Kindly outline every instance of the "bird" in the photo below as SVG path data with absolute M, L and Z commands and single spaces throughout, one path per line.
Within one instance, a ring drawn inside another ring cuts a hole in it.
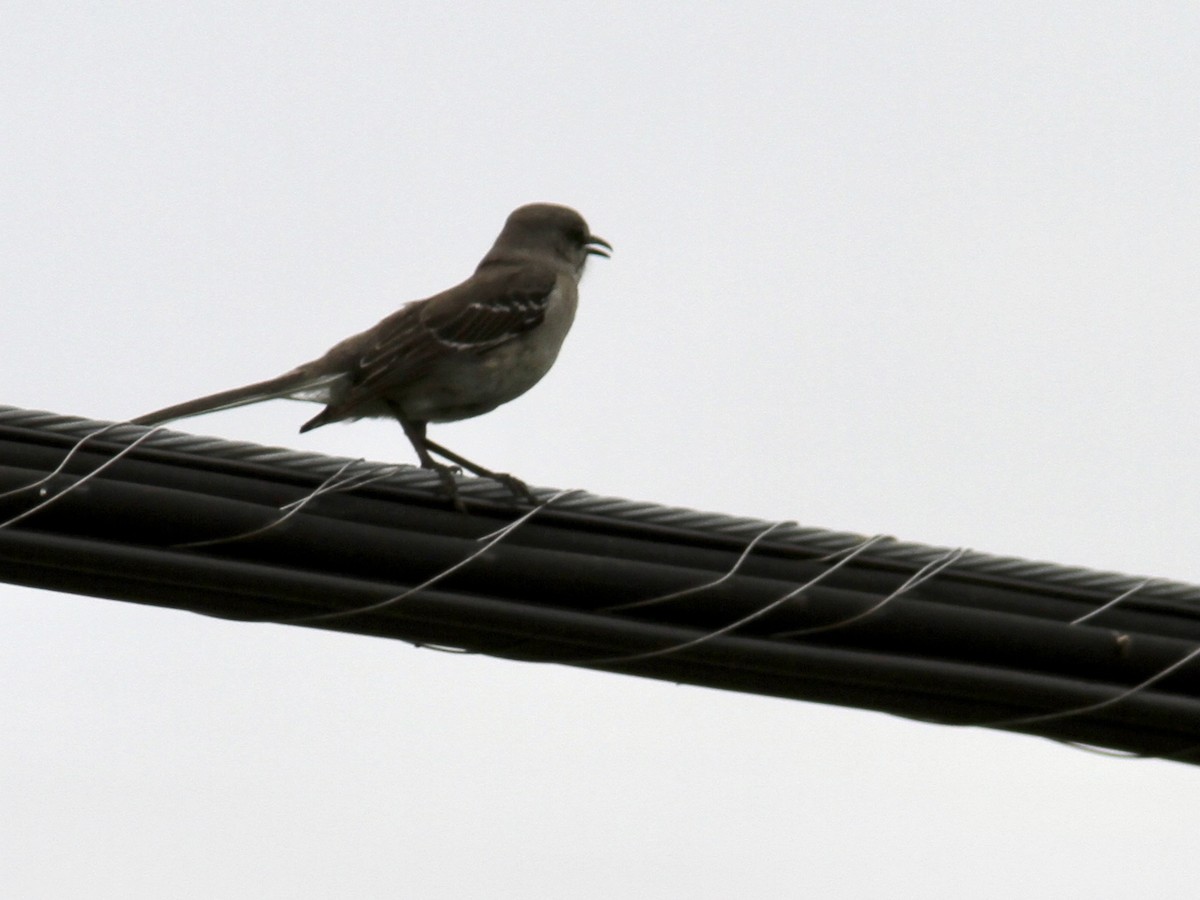
M 434 471 L 453 501 L 457 502 L 455 475 L 463 469 L 506 485 L 516 497 L 535 499 L 521 480 L 479 466 L 427 438 L 427 424 L 450 422 L 482 415 L 526 393 L 550 370 L 573 322 L 578 302 L 578 285 L 590 255 L 609 257 L 613 245 L 591 233 L 585 219 L 571 207 L 548 203 L 533 203 L 516 208 L 507 218 L 501 232 L 469 278 L 441 293 L 405 304 L 371 328 L 339 342 L 320 357 L 276 377 L 176 404 L 129 420 L 136 425 L 152 425 L 279 398 L 325 403 L 324 409 L 299 427 L 301 434 L 330 423 L 372 418 L 393 418 L 399 422 L 422 467 Z

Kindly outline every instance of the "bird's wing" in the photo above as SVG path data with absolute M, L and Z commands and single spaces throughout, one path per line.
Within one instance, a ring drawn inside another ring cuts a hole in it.
M 349 365 L 352 385 L 338 406 L 346 407 L 424 377 L 437 364 L 454 355 L 485 353 L 534 329 L 543 321 L 557 282 L 557 273 L 551 268 L 524 265 L 482 270 L 463 284 L 423 301 L 408 304 L 361 336 L 357 357 Z

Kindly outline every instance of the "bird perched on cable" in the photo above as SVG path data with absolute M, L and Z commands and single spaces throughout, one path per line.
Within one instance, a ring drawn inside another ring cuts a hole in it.
M 486 413 L 526 392 L 547 373 L 557 356 L 576 313 L 579 282 L 589 255 L 608 256 L 612 245 L 592 233 L 578 212 L 563 206 L 541 203 L 522 206 L 510 214 L 496 241 L 468 280 L 431 297 L 408 303 L 370 329 L 339 342 L 323 356 L 275 378 L 188 401 L 131 420 L 136 424 L 151 425 L 278 398 L 325 403 L 325 408 L 299 428 L 302 433 L 329 423 L 367 418 L 396 418 L 414 448 L 422 466 L 437 472 L 448 492 L 454 496 L 454 465 L 505 484 L 517 494 L 530 495 L 518 479 L 484 469 L 426 438 L 427 423 L 457 421 Z

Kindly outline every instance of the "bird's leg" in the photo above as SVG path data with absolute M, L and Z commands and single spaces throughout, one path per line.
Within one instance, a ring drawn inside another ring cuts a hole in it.
M 476 476 L 490 479 L 505 487 L 518 499 L 524 499 L 535 505 L 539 502 L 524 482 L 509 474 L 495 472 L 476 464 L 430 440 L 426 436 L 427 423 L 411 421 L 403 415 L 397 404 L 389 403 L 390 408 L 396 417 L 417 454 L 422 467 L 437 472 L 444 488 L 458 508 L 463 508 L 458 496 L 454 475 L 465 469 Z M 448 465 L 435 461 L 430 453 L 435 453 L 454 465 Z
M 506 488 L 518 499 L 523 499 L 535 505 L 539 502 L 524 482 L 510 474 L 494 472 L 470 461 L 440 445 L 422 436 L 426 450 L 436 454 L 477 476 L 490 479 L 500 484 Z
M 425 435 L 427 423 L 411 421 L 402 415 L 397 405 L 389 404 L 398 421 L 417 454 L 421 467 L 434 471 L 437 475 L 444 491 L 456 507 L 465 512 L 464 506 L 458 496 L 457 484 L 454 476 L 459 471 L 452 467 L 438 462 L 432 458 Z

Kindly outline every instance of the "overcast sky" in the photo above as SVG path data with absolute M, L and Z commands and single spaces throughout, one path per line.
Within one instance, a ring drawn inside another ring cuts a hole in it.
M 541 199 L 576 206 L 617 252 L 590 265 L 575 326 L 554 371 L 527 396 L 479 420 L 434 428 L 435 440 L 532 483 L 1193 582 L 1199 581 L 1200 385 L 1200 7 L 1193 3 L 692 3 L 413 4 L 409 3 L 11 3 L 0 12 L 0 403 L 113 420 L 282 372 L 395 309 L 465 278 L 514 206 Z M 393 642 L 284 626 L 254 625 L 1 585 L 0 894 L 25 898 L 624 897 L 909 896 L 927 898 L 1190 896 L 1195 892 L 1197 770 L 1175 763 L 1105 759 L 1031 737 L 927 725 L 876 714 L 546 666 L 436 654 Z M 346 456 L 410 462 L 413 454 L 394 423 L 374 422 L 295 433 L 316 408 L 280 401 L 185 422 L 186 430 Z

